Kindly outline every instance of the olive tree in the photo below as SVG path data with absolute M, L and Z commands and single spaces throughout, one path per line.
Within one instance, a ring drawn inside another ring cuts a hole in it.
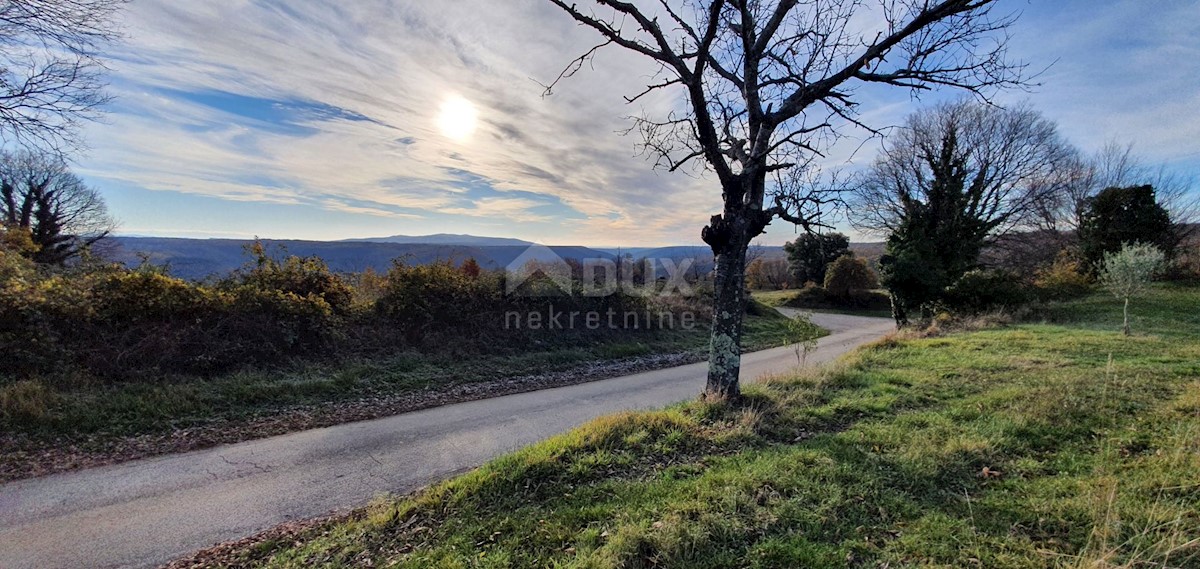
M 734 398 L 739 396 L 740 349 L 745 301 L 744 275 L 747 247 L 775 218 L 796 224 L 808 231 L 827 226 L 826 214 L 839 197 L 825 184 L 815 182 L 814 163 L 849 127 L 878 132 L 861 114 L 861 90 L 869 85 L 891 86 L 919 92 L 938 87 L 962 88 L 986 96 L 992 89 L 1022 83 L 1024 67 L 1008 61 L 1004 32 L 1014 17 L 994 14 L 994 0 L 664 0 L 633 3 L 619 0 L 589 0 L 580 5 L 567 0 L 549 0 L 581 25 L 601 35 L 599 44 L 571 62 L 547 90 L 584 67 L 602 47 L 617 46 L 657 62 L 659 72 L 642 91 L 626 98 L 633 104 L 647 95 L 669 90 L 678 96 L 676 108 L 660 116 L 637 116 L 632 130 L 641 134 L 645 150 L 665 169 L 697 168 L 716 179 L 723 206 L 700 233 L 715 255 L 714 304 L 706 394 Z
M 1130 335 L 1129 313 L 1130 299 L 1139 295 L 1148 287 L 1156 273 L 1161 269 L 1166 255 L 1154 245 L 1136 244 L 1126 244 L 1118 251 L 1105 254 L 1099 277 L 1101 284 L 1118 299 L 1123 300 L 1123 325 L 1122 330 L 1125 335 Z

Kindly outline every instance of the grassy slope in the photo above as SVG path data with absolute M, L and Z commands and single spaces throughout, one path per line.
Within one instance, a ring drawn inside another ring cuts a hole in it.
M 1141 562 L 1200 568 L 1200 299 L 1199 289 L 1163 289 L 1141 304 L 1132 339 L 1117 335 L 1118 304 L 1100 296 L 1050 310 L 1056 324 L 1031 324 L 937 337 L 890 340 L 860 351 L 835 369 L 751 389 L 746 407 L 692 402 L 663 411 L 612 416 L 516 453 L 407 499 L 380 502 L 361 515 L 308 530 L 307 534 L 241 552 L 241 563 L 277 567 L 326 566 L 466 567 L 1047 567 L 1108 567 Z
M 662 354 L 704 351 L 708 341 L 707 329 L 699 327 L 692 331 L 675 330 L 601 339 L 586 345 L 547 346 L 543 350 L 500 355 L 425 354 L 413 352 L 397 354 L 391 357 L 329 364 L 298 364 L 288 369 L 240 372 L 210 379 L 188 377 L 164 378 L 160 381 L 105 385 L 86 379 L 55 382 L 53 390 L 29 390 L 27 384 L 0 390 L 0 430 L 54 442 L 58 436 L 95 436 L 101 439 L 169 431 L 224 421 L 271 415 L 276 410 L 416 392 L 445 386 L 485 382 L 523 376 L 567 371 L 588 363 Z M 760 315 L 747 318 L 747 349 L 753 350 L 786 344 L 788 320 L 772 310 L 759 310 Z

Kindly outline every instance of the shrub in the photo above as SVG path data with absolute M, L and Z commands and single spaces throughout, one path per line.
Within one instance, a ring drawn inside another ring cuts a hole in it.
M 470 278 L 477 278 L 481 275 L 482 271 L 481 267 L 475 259 L 472 257 L 465 260 L 460 269 L 464 274 Z
M 411 266 L 398 261 L 385 276 L 382 294 L 375 304 L 376 313 L 400 326 L 404 335 L 410 341 L 417 341 L 434 327 L 451 327 L 465 324 L 481 311 L 498 306 L 501 295 L 498 279 L 490 279 L 482 275 L 472 278 L 448 262 Z
M 316 296 L 322 299 L 338 314 L 345 314 L 351 306 L 354 295 L 352 287 L 343 279 L 330 271 L 326 263 L 318 257 L 307 257 L 287 256 L 282 262 L 269 256 L 263 244 L 257 241 L 248 247 L 248 252 L 253 256 L 253 266 L 235 273 L 225 284 L 236 286 L 243 285 L 266 291 L 276 291 L 295 294 L 300 297 Z
M 824 287 L 829 294 L 837 298 L 848 299 L 855 293 L 878 288 L 879 284 L 877 276 L 864 259 L 857 258 L 852 255 L 845 255 L 840 257 L 830 265 L 826 273 Z
M 17 256 L 28 259 L 38 252 L 40 248 L 33 239 L 32 232 L 27 228 L 6 225 L 0 225 L 0 249 L 13 253 Z
M 809 353 L 817 347 L 817 341 L 821 335 L 822 329 L 811 321 L 811 314 L 801 313 L 790 319 L 787 330 L 787 341 L 794 346 L 798 364 L 803 365 Z
M 1045 300 L 1063 300 L 1083 296 L 1091 290 L 1093 281 L 1082 264 L 1065 250 L 1058 255 L 1053 263 L 1036 271 L 1034 281 L 1034 285 L 1039 297 Z
M 251 344 L 244 349 L 247 358 L 259 359 L 299 355 L 328 348 L 344 337 L 341 320 L 324 297 L 313 293 L 304 296 L 288 291 L 259 289 L 249 285 L 233 290 L 224 309 L 228 313 L 222 325 L 237 337 L 246 339 Z
M 874 290 L 861 290 L 852 292 L 849 297 L 841 301 L 843 306 L 846 308 L 866 310 L 878 312 L 881 311 L 890 311 L 891 307 L 891 299 L 888 294 Z
M 967 272 L 946 290 L 943 303 L 951 310 L 959 313 L 978 314 L 986 311 L 1017 308 L 1030 300 L 1029 292 L 1016 277 L 1006 272 L 997 270 L 977 270 Z
M 89 289 L 95 316 L 100 324 L 111 327 L 123 327 L 141 322 L 154 321 L 162 322 L 201 317 L 213 309 L 214 295 L 197 285 L 153 271 L 139 270 L 135 271 L 114 271 L 95 278 L 95 284 Z
M 66 339 L 80 364 L 100 377 L 123 378 L 153 373 L 172 372 L 209 374 L 253 364 L 276 364 L 289 357 L 318 356 L 331 350 L 345 337 L 342 320 L 322 297 L 312 294 L 301 296 L 291 292 L 261 289 L 251 285 L 217 288 L 208 287 L 153 273 L 128 272 L 102 277 L 91 290 L 93 316 L 77 325 L 79 332 Z
M 323 263 L 295 259 L 264 266 L 211 287 L 171 277 L 148 265 L 135 270 L 93 263 L 50 271 L 37 269 L 9 250 L 0 248 L 0 341 L 4 355 L 0 376 L 61 373 L 76 365 L 101 378 L 116 380 L 166 373 L 213 373 L 251 364 L 276 364 L 287 358 L 331 353 L 345 337 L 344 319 L 335 313 L 327 298 L 349 307 L 350 288 L 326 270 Z
M 1200 282 L 1200 235 L 1192 235 L 1177 248 L 1175 258 L 1163 275 L 1167 280 Z
M 31 261 L 10 250 L 0 248 L 0 351 L 3 355 L 0 373 L 13 374 L 27 374 L 60 368 L 63 363 L 69 360 L 69 352 L 63 342 L 63 335 L 80 329 L 88 320 L 90 313 L 86 294 L 75 282 L 37 269 Z
M 620 320 L 643 331 L 658 327 L 659 316 L 694 309 L 696 298 L 653 303 L 648 297 L 621 292 L 599 297 L 580 294 L 564 295 L 542 277 L 531 278 L 528 293 L 558 291 L 554 298 L 505 294 L 503 273 L 439 263 L 410 267 L 399 262 L 383 276 L 370 272 L 354 276 L 354 283 L 331 272 L 321 259 L 292 257 L 277 261 L 268 257 L 260 243 L 249 248 L 255 262 L 223 280 L 202 284 L 171 277 L 163 269 L 145 264 L 134 270 L 89 261 L 52 269 L 37 266 L 0 242 L 0 373 L 0 381 L 34 376 L 51 377 L 78 370 L 107 381 L 160 377 L 171 374 L 211 374 L 251 365 L 277 365 L 295 358 L 315 358 L 344 353 L 347 348 L 371 351 L 424 342 L 450 352 L 505 349 L 522 350 L 532 343 L 579 341 L 577 336 L 610 334 L 610 328 L 568 331 L 547 326 L 512 331 L 505 329 L 505 311 L 565 313 L 635 314 L 636 322 Z
M 386 286 L 386 279 L 372 268 L 368 268 L 362 272 L 349 275 L 348 282 L 353 292 L 353 304 L 357 306 L 373 306 L 383 294 Z

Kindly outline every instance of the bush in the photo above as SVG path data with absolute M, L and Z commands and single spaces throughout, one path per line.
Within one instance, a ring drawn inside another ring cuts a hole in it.
M 345 337 L 344 322 L 326 299 L 333 299 L 344 309 L 350 306 L 350 288 L 320 263 L 293 258 L 280 263 L 266 263 L 258 269 L 226 280 L 213 287 L 170 277 L 154 267 L 144 266 L 132 271 L 115 265 L 88 264 L 54 271 L 37 270 L 13 252 L 0 247 L 0 344 L 5 355 L 0 375 L 12 377 L 61 373 L 77 366 L 103 379 L 121 379 L 168 373 L 215 373 L 251 364 L 275 364 L 292 357 L 332 353 Z
M 233 290 L 222 307 L 226 314 L 221 327 L 236 337 L 246 339 L 250 345 L 243 347 L 244 357 L 250 359 L 274 359 L 281 356 L 292 356 L 323 352 L 335 346 L 344 336 L 342 322 L 325 298 L 314 293 L 302 296 L 294 292 L 281 290 L 263 290 L 249 285 Z
M 397 262 L 385 276 L 383 290 L 375 305 L 376 313 L 402 327 L 403 336 L 414 343 L 435 327 L 454 327 L 466 324 L 473 318 L 500 305 L 502 293 L 499 279 L 484 275 L 472 277 L 447 262 L 412 266 Z
M 249 285 L 212 288 L 154 273 L 137 271 L 102 276 L 91 289 L 92 317 L 81 324 L 81 333 L 67 339 L 81 365 L 100 376 L 116 378 L 163 372 L 214 373 L 252 364 L 275 364 L 289 357 L 321 355 L 336 346 L 344 337 L 343 322 L 322 297 L 312 293 L 302 296 L 289 291 L 269 290 Z
M 1200 236 L 1191 236 L 1190 241 L 1185 241 L 1176 250 L 1176 256 L 1163 275 L 1168 280 L 1193 282 L 1200 281 Z
M 831 295 L 840 299 L 848 299 L 854 294 L 878 288 L 879 284 L 877 276 L 864 259 L 857 258 L 852 255 L 843 255 L 832 263 L 827 270 L 824 285 L 825 290 Z
M 58 369 L 70 357 L 61 336 L 79 330 L 90 318 L 89 303 L 83 291 L 71 281 L 55 275 L 50 275 L 38 270 L 31 261 L 6 248 L 0 248 L 0 351 L 3 355 L 1 372 L 20 374 L 32 374 L 44 370 Z
M 288 256 L 282 262 L 267 255 L 265 247 L 259 241 L 248 246 L 248 252 L 253 256 L 253 264 L 250 268 L 241 270 L 226 281 L 225 286 L 248 286 L 264 291 L 277 291 L 295 294 L 299 297 L 315 296 L 321 298 L 335 313 L 344 314 L 350 309 L 354 296 L 353 288 L 344 279 L 330 271 L 326 263 L 318 257 L 304 257 Z
M 1034 282 L 1034 286 L 1039 297 L 1044 300 L 1063 300 L 1083 296 L 1091 290 L 1093 282 L 1082 264 L 1067 252 L 1063 250 L 1057 257 L 1053 263 L 1036 271 Z
M 153 271 L 141 270 L 137 271 L 113 271 L 98 277 L 89 291 L 95 316 L 99 324 L 111 327 L 123 327 L 146 321 L 163 322 L 201 317 L 212 311 L 216 302 L 215 295 L 197 285 Z
M 251 265 L 209 285 L 170 277 L 164 270 L 144 264 L 135 270 L 92 262 L 52 269 L 40 268 L 0 242 L 0 375 L 0 381 L 36 376 L 57 377 L 78 370 L 109 382 L 175 374 L 213 374 L 247 366 L 279 365 L 294 359 L 344 355 L 348 348 L 369 352 L 404 345 L 428 344 L 448 353 L 524 349 L 533 344 L 578 342 L 578 336 L 611 334 L 608 326 L 593 330 L 525 326 L 519 330 L 506 330 L 506 311 L 549 314 L 598 312 L 637 315 L 620 321 L 639 330 L 656 329 L 659 315 L 693 309 L 696 299 L 670 299 L 670 303 L 621 292 L 607 296 L 563 295 L 551 297 L 505 293 L 502 273 L 457 267 L 448 263 L 414 266 L 397 264 L 384 275 L 362 273 L 352 282 L 331 272 L 320 259 L 291 257 L 279 260 L 268 258 L 260 244 L 248 249 L 256 259 Z M 529 279 L 529 293 L 551 290 L 548 283 L 537 277 Z
M 826 289 L 810 281 L 802 288 L 798 290 L 796 295 L 783 304 L 786 306 L 796 308 L 818 308 L 826 306 L 830 304 L 830 300 Z
M 945 307 L 956 313 L 977 314 L 993 310 L 1014 309 L 1029 302 L 1030 298 L 1029 292 L 1015 276 L 1003 271 L 977 269 L 966 273 L 946 290 L 944 300 Z

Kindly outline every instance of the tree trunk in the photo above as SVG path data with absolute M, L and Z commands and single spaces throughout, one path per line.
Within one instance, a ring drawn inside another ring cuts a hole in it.
M 907 327 L 909 323 L 906 309 L 894 293 L 890 295 L 891 313 L 896 323 L 897 329 Z
M 744 271 L 747 248 L 743 246 L 730 246 L 727 251 L 717 255 L 714 282 L 714 298 L 708 375 L 706 393 L 711 396 L 733 399 L 739 398 L 740 351 L 745 305 Z
M 1124 336 L 1129 336 L 1131 333 L 1129 322 L 1129 297 L 1126 297 L 1124 301 L 1124 307 L 1123 311 L 1124 315 L 1123 332 Z

